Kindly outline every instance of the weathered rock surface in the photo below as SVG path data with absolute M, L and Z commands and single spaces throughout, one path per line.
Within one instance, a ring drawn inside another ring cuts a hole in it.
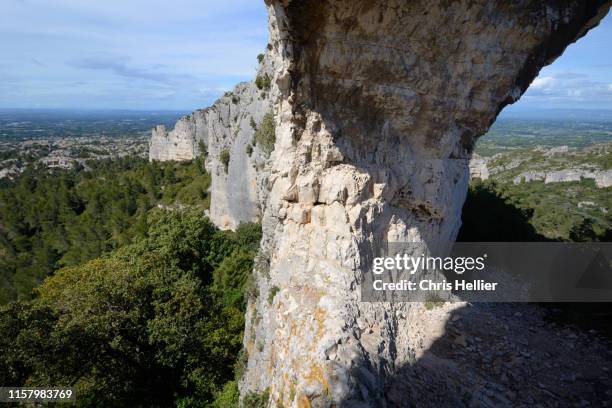
M 190 160 L 196 157 L 199 153 L 198 141 L 195 136 L 195 124 L 190 117 L 182 117 L 176 124 L 174 129 L 168 132 L 164 125 L 158 125 L 152 131 L 152 135 L 149 144 L 149 160 L 157 160 L 161 161 L 174 160 L 179 161 Z
M 612 186 L 612 170 L 607 170 L 605 171 L 597 172 L 595 175 L 594 179 L 596 184 L 599 188 L 606 188 Z
M 190 160 L 201 154 L 201 146 L 205 146 L 206 152 L 205 167 L 211 175 L 211 204 L 209 216 L 216 225 L 224 229 L 233 229 L 241 222 L 258 221 L 262 213 L 262 206 L 265 201 L 267 173 L 265 169 L 269 156 L 253 143 L 254 132 L 266 113 L 271 111 L 271 96 L 268 90 L 258 88 L 254 82 L 237 84 L 232 92 L 228 92 L 207 109 L 198 110 L 180 119 L 169 133 L 164 126 L 157 126 L 152 132 L 149 154 L 149 160 Z M 260 66 L 258 76 L 271 72 L 272 68 L 266 59 Z M 220 158 L 223 151 L 230 153 L 227 168 Z
M 212 175 L 211 219 L 225 229 L 263 215 L 264 237 L 256 271 L 258 296 L 249 300 L 245 344 L 249 359 L 241 386 L 242 394 L 270 389 L 270 406 L 301 407 L 397 407 L 415 403 L 430 407 L 463 402 L 461 390 L 442 371 L 464 376 L 461 385 L 483 376 L 475 365 L 462 369 L 449 360 L 429 359 L 427 352 L 444 334 L 452 314 L 463 304 L 447 305 L 431 314 L 420 304 L 360 303 L 359 285 L 375 251 L 386 241 L 424 242 L 432 252 L 442 252 L 456 236 L 470 172 L 469 162 L 476 139 L 486 131 L 504 106 L 517 100 L 540 70 L 602 18 L 611 1 L 494 1 L 294 0 L 268 0 L 270 47 L 259 73 L 272 76 L 272 89 L 263 91 L 252 83 L 243 84 L 208 108 L 181 119 L 172 132 L 156 127 L 151 138 L 151 160 L 185 160 L 198 155 L 201 141 L 207 150 L 206 168 Z M 257 125 L 271 108 L 275 112 L 276 148 L 269 159 L 257 147 L 248 155 L 254 132 L 251 117 Z M 483 388 L 477 396 L 479 405 L 489 404 L 491 395 Z M 437 398 L 431 384 L 444 384 L 444 399 Z M 473 347 L 465 335 L 454 342 L 462 347 Z M 225 150 L 231 156 L 226 170 L 220 158 Z M 512 401 L 512 396 L 497 391 L 497 395 Z
M 523 182 L 540 181 L 544 181 L 544 183 L 573 182 L 580 181 L 583 179 L 593 179 L 598 188 L 604 188 L 612 186 L 612 170 L 607 170 L 595 171 L 583 169 L 564 169 L 566 170 L 544 171 L 527 171 L 520 174 L 514 178 L 513 183 L 515 184 L 519 184 Z
M 561 146 L 558 146 L 548 149 L 545 150 L 544 155 L 547 157 L 552 157 L 556 155 L 564 154 L 569 152 L 569 147 L 565 145 Z
M 397 381 L 404 368 L 416 363 L 435 337 L 443 332 L 448 313 L 431 318 L 420 304 L 360 303 L 359 284 L 376 249 L 385 241 L 424 242 L 432 252 L 443 251 L 457 233 L 469 175 L 468 161 L 476 139 L 485 132 L 504 106 L 518 99 L 540 70 L 601 19 L 609 7 L 610 1 L 428 1 L 358 0 L 312 1 L 268 0 L 274 105 L 277 123 L 276 144 L 270 163 L 269 190 L 263 218 L 264 235 L 257 281 L 259 296 L 249 301 L 245 345 L 250 359 L 241 386 L 243 394 L 270 389 L 270 406 L 302 407 L 357 406 L 407 406 L 410 380 Z M 461 400 L 458 395 L 448 395 L 447 401 Z
M 519 184 L 523 182 L 540 181 L 544 181 L 546 177 L 546 173 L 543 171 L 527 171 L 520 174 L 514 178 L 513 183 L 515 184 Z
M 489 172 L 486 159 L 474 153 L 471 158 L 469 162 L 469 166 L 470 178 L 475 179 L 487 180 L 489 177 Z
M 547 185 L 548 183 L 563 182 L 580 181 L 584 174 L 586 177 L 586 173 L 582 173 L 576 170 L 568 169 L 569 170 L 552 171 L 545 174 L 545 179 L 544 181 Z

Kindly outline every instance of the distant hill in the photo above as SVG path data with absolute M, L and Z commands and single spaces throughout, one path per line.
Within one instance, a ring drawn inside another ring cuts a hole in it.
M 174 124 L 186 112 L 166 111 L 92 110 L 12 109 L 0 109 L 0 139 L 33 139 L 63 137 L 74 137 L 100 135 L 113 136 L 120 136 L 140 134 L 148 134 L 151 128 L 160 123 L 170 125 Z
M 546 147 L 541 146 L 516 148 L 505 147 L 501 152 L 489 157 L 475 157 L 471 163 L 471 173 L 473 178 L 464 216 L 464 230 L 462 239 L 487 241 L 498 233 L 499 219 L 504 211 L 512 216 L 506 217 L 508 231 L 516 231 L 521 223 L 530 226 L 524 230 L 534 232 L 513 237 L 513 239 L 526 241 L 543 239 L 566 240 L 609 240 L 612 227 L 612 141 L 581 148 L 564 146 Z M 486 233 L 488 227 L 493 228 L 490 235 L 477 235 Z M 491 222 L 482 219 L 489 213 Z M 497 203 L 498 207 L 491 207 L 492 203 Z
M 549 120 L 560 120 L 565 121 L 569 120 L 588 121 L 603 121 L 612 122 L 612 110 L 600 109 L 534 109 L 516 108 L 509 106 L 501 112 L 499 119 L 526 119 Z
M 485 135 L 480 138 L 476 145 L 476 153 L 483 156 L 491 156 L 495 154 L 511 150 L 544 146 L 548 147 L 565 146 L 576 148 L 584 148 L 596 144 L 612 142 L 612 111 L 582 111 L 578 113 L 574 111 L 568 112 L 563 116 L 561 111 L 555 111 L 551 110 L 549 118 L 545 117 L 545 111 L 522 115 L 502 115 Z M 610 115 L 608 120 L 603 120 L 606 116 L 605 112 Z M 586 112 L 592 112 L 588 120 Z

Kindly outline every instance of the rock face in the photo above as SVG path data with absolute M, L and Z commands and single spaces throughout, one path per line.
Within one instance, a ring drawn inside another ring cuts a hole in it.
M 156 160 L 162 161 L 173 160 L 181 161 L 194 159 L 200 153 L 198 143 L 195 136 L 195 124 L 190 117 L 183 117 L 176 123 L 175 128 L 169 133 L 164 125 L 158 125 L 152 131 L 152 135 L 149 144 L 149 161 Z
M 268 194 L 263 217 L 264 236 L 257 271 L 258 296 L 249 301 L 245 342 L 249 359 L 241 387 L 243 395 L 270 389 L 270 406 L 301 407 L 359 406 L 409 406 L 408 380 L 397 377 L 403 367 L 415 362 L 428 345 L 427 334 L 440 329 L 449 315 L 444 313 L 432 320 L 421 304 L 361 303 L 359 285 L 374 253 L 384 241 L 421 242 L 434 252 L 442 252 L 457 234 L 469 176 L 468 162 L 475 140 L 486 131 L 504 106 L 517 100 L 544 65 L 548 64 L 601 19 L 609 7 L 609 1 L 493 1 L 295 0 L 268 0 L 273 98 L 276 121 L 276 145 L 269 164 Z
M 515 185 L 519 184 L 523 182 L 540 181 L 544 181 L 546 177 L 546 173 L 543 171 L 527 171 L 520 174 L 514 178 L 513 182 Z
M 569 152 L 569 147 L 565 145 L 561 146 L 557 146 L 546 150 L 544 154 L 547 157 L 552 157 L 556 155 L 561 155 Z
M 563 182 L 573 182 L 580 181 L 583 179 L 593 179 L 598 188 L 606 188 L 612 186 L 612 170 L 601 170 L 569 169 L 564 170 L 550 171 L 527 171 L 520 174 L 513 179 L 513 183 L 517 185 L 524 182 L 539 181 L 544 181 L 545 184 Z
M 565 182 L 580 181 L 583 174 L 578 171 L 569 169 L 571 170 L 552 171 L 545 174 L 545 179 L 544 181 L 547 185 L 548 183 Z
M 201 146 L 205 147 L 206 151 L 205 167 L 211 175 L 211 204 L 209 216 L 218 227 L 225 229 L 234 229 L 240 222 L 258 221 L 262 213 L 262 205 L 265 201 L 267 173 L 266 166 L 269 156 L 253 143 L 255 130 L 261 123 L 265 114 L 271 111 L 271 93 L 266 89 L 259 89 L 254 81 L 237 85 L 232 92 L 228 92 L 207 109 L 199 110 L 180 119 L 170 133 L 162 125 L 153 129 L 150 143 L 149 160 L 190 160 L 201 154 Z M 271 73 L 272 67 L 265 59 L 260 66 L 258 75 L 265 75 Z M 220 158 L 223 154 L 230 156 L 226 167 Z
M 489 177 L 489 171 L 487 165 L 487 160 L 484 158 L 474 153 L 471 158 L 469 162 L 469 166 L 470 178 L 476 179 L 487 180 Z
M 612 186 L 612 170 L 607 170 L 605 171 L 597 172 L 595 175 L 595 179 L 596 185 L 600 188 L 606 188 Z

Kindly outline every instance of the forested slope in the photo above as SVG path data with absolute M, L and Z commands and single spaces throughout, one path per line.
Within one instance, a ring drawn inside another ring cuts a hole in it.
M 89 170 L 81 167 L 70 170 L 49 170 L 43 167 L 30 167 L 14 181 L 2 181 L 0 188 L 0 305 L 12 299 L 28 297 L 32 289 L 47 276 L 60 267 L 77 265 L 145 236 L 147 229 L 147 213 L 155 207 L 188 205 L 203 210 L 209 206 L 207 189 L 211 178 L 205 173 L 200 159 L 185 163 L 148 163 L 145 159 L 133 157 L 119 159 L 88 162 Z

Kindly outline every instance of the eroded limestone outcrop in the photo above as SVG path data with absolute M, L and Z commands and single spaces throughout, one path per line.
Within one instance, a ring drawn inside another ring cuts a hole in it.
M 544 184 L 564 182 L 578 182 L 584 179 L 593 179 L 597 188 L 606 188 L 612 186 L 612 170 L 592 171 L 593 170 L 577 169 L 570 169 L 551 171 L 528 171 L 521 173 L 513 179 L 513 184 L 519 184 L 524 182 L 539 181 L 544 181 Z
M 422 304 L 360 303 L 359 285 L 373 255 L 385 241 L 422 242 L 433 252 L 443 252 L 459 229 L 461 208 L 466 194 L 473 144 L 488 128 L 504 106 L 517 100 L 540 70 L 601 20 L 611 2 L 602 0 L 577 1 L 530 0 L 512 1 L 282 0 L 268 0 L 270 45 L 258 74 L 271 76 L 271 89 L 260 90 L 254 82 L 243 84 L 208 108 L 181 119 L 173 131 L 158 128 L 152 133 L 151 160 L 188 159 L 199 153 L 201 141 L 208 151 L 206 166 L 212 177 L 211 219 L 224 229 L 263 215 L 264 238 L 256 270 L 257 296 L 249 300 L 245 338 L 248 362 L 241 384 L 242 395 L 269 389 L 270 406 L 301 407 L 358 406 L 409 406 L 420 395 L 432 400 L 427 383 L 443 384 L 446 379 L 410 378 L 404 368 L 413 366 L 443 331 L 456 303 L 427 314 Z M 276 120 L 276 143 L 271 158 L 257 147 L 249 153 L 254 134 L 251 118 L 257 126 L 271 109 Z M 462 396 L 448 394 L 446 401 L 462 401 Z M 230 154 L 226 169 L 221 157 L 224 151 Z M 459 392 L 449 385 L 444 393 Z
M 174 160 L 178 161 L 191 160 L 201 153 L 198 144 L 195 133 L 195 122 L 191 116 L 181 118 L 176 124 L 173 130 L 169 132 L 164 125 L 159 125 L 152 129 L 152 134 L 149 143 L 149 160 L 156 160 L 163 161 Z
M 277 126 L 275 150 L 269 164 L 269 189 L 263 219 L 264 236 L 257 271 L 258 296 L 249 302 L 245 340 L 249 363 L 241 385 L 243 394 L 269 389 L 271 406 L 388 406 L 409 406 L 410 399 L 405 386 L 411 380 L 398 378 L 401 368 L 413 364 L 430 344 L 428 334 L 442 329 L 449 314 L 440 314 L 433 322 L 421 304 L 360 303 L 359 284 L 376 248 L 386 241 L 424 242 L 432 252 L 443 251 L 457 233 L 469 175 L 468 162 L 476 139 L 485 132 L 504 106 L 517 100 L 540 70 L 602 18 L 609 8 L 610 1 L 477 1 L 311 0 L 268 0 L 271 58 L 274 68 L 272 85 Z
M 487 164 L 487 158 L 482 157 L 475 153 L 473 153 L 471 158 L 469 162 L 469 166 L 470 178 L 476 179 L 487 180 L 489 177 L 489 172 Z
M 191 160 L 202 153 L 202 149 L 206 150 L 205 166 L 211 177 L 211 203 L 209 215 L 212 221 L 219 227 L 225 229 L 234 229 L 240 222 L 259 221 L 267 192 L 267 164 L 269 154 L 254 143 L 255 130 L 261 124 L 266 113 L 271 112 L 272 107 L 271 103 L 272 97 L 269 89 L 260 88 L 252 81 L 239 84 L 232 91 L 227 93 L 208 108 L 196 111 L 180 119 L 169 133 L 162 124 L 153 129 L 149 150 L 149 160 Z M 263 60 L 257 75 L 263 76 L 272 74 L 272 67 L 268 60 Z M 230 160 L 226 163 L 221 159 L 224 154 Z

